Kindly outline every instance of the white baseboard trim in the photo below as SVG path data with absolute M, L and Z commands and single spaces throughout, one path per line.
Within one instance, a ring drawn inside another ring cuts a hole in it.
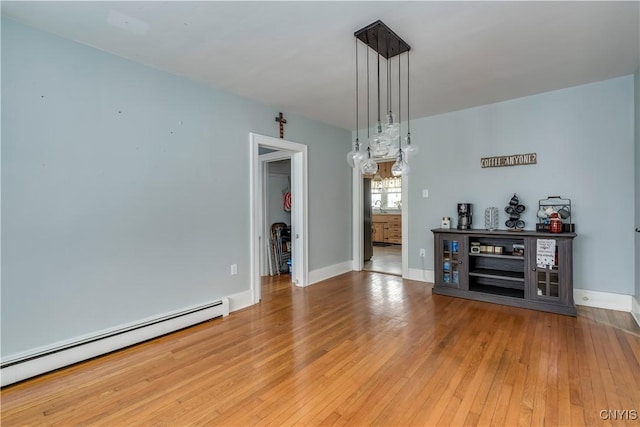
M 631 295 L 627 295 L 603 292 L 588 290 L 574 288 L 574 298 L 575 304 L 585 306 L 597 308 L 609 309 L 618 311 L 631 312 L 632 306 L 632 301 L 633 297 Z
M 239 310 L 250 306 L 254 304 L 252 299 L 252 295 L 251 290 L 248 290 L 243 292 L 231 295 L 227 297 L 229 301 L 229 312 L 234 312 Z
M 173 311 L 132 323 L 53 344 L 10 356 L 2 360 L 2 366 L 0 370 L 0 386 L 4 386 L 50 371 L 82 361 L 135 344 L 220 316 L 227 316 L 230 311 L 230 298 L 223 298 L 218 301 Z M 247 300 L 244 292 L 232 296 L 233 305 L 235 309 L 242 308 Z
M 424 282 L 433 283 L 435 275 L 434 276 L 434 271 L 430 270 L 415 269 L 409 268 L 408 271 L 408 275 L 403 278 L 410 280 L 420 281 Z
M 349 272 L 353 270 L 353 262 L 351 260 L 321 268 L 315 270 L 309 271 L 308 284 L 311 285 L 317 283 L 335 276 L 343 274 Z
M 636 298 L 640 297 L 639 295 L 638 297 L 636 297 L 632 298 L 632 308 L 631 313 L 635 320 L 639 327 L 640 325 L 640 303 L 638 299 Z

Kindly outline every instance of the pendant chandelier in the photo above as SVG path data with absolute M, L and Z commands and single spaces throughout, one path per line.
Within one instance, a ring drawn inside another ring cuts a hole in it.
M 356 136 L 353 150 L 347 154 L 347 161 L 351 167 L 357 167 L 365 176 L 377 173 L 378 166 L 375 160 L 395 155 L 396 160 L 390 172 L 395 176 L 407 175 L 409 170 L 408 158 L 417 153 L 417 147 L 411 144 L 409 112 L 409 56 L 410 46 L 400 38 L 388 27 L 379 20 L 353 33 L 355 37 L 356 75 Z M 367 140 L 366 149 L 359 139 L 360 91 L 359 76 L 366 73 L 366 108 Z M 401 59 L 403 55 L 406 59 L 406 81 L 407 133 L 404 139 L 401 135 L 401 113 L 403 88 Z M 375 126 L 371 135 L 370 118 L 370 101 L 371 83 L 370 68 L 375 68 L 375 93 L 377 97 Z M 386 110 L 385 121 L 381 121 L 381 81 L 385 81 L 386 95 Z M 360 71 L 359 56 L 359 44 L 364 44 L 366 51 L 366 67 Z M 370 52 L 374 53 L 374 67 L 370 67 Z M 386 75 L 381 79 L 381 58 Z M 397 68 L 397 76 L 394 76 L 393 68 Z M 397 78 L 397 87 L 393 81 Z M 405 142 L 404 149 L 402 142 L 403 138 Z M 398 91 L 394 98 L 394 90 Z

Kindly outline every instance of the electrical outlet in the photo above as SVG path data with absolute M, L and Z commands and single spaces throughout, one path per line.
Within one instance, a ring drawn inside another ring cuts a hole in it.
M 420 251 L 420 257 L 425 257 L 426 255 L 426 250 L 423 248 L 421 248 Z
M 231 275 L 236 275 L 238 274 L 237 265 L 238 264 L 232 264 L 231 267 Z
M 429 193 L 428 189 L 423 189 L 422 192 L 422 196 L 423 198 L 427 198 L 429 197 Z

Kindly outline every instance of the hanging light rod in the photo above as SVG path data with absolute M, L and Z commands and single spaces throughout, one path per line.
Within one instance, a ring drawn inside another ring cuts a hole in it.
M 386 59 L 388 59 L 408 51 L 412 48 L 380 20 L 375 22 L 355 32 L 354 36 L 360 40 L 369 47 Z

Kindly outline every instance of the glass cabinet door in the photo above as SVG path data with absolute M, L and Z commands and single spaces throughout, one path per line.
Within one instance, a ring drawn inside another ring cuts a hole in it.
M 538 266 L 536 268 L 536 273 L 537 277 L 536 284 L 536 297 L 544 297 L 557 299 L 560 297 L 559 286 L 559 273 L 558 266 L 556 265 L 551 267 L 545 268 Z
M 544 300 L 550 302 L 559 302 L 564 299 L 566 291 L 562 287 L 564 272 L 566 268 L 566 261 L 558 254 L 562 253 L 561 248 L 564 243 L 559 239 L 551 239 L 554 243 L 554 249 L 549 253 L 545 253 L 543 259 L 540 258 L 541 248 L 540 244 L 536 244 L 537 255 L 535 260 L 532 260 L 533 264 L 533 274 L 530 276 L 533 281 L 531 290 L 533 299 Z
M 461 254 L 462 248 L 462 244 L 461 240 L 455 239 L 442 239 L 442 273 L 441 282 L 446 285 L 457 287 L 459 287 L 461 274 L 461 265 L 462 259 Z

